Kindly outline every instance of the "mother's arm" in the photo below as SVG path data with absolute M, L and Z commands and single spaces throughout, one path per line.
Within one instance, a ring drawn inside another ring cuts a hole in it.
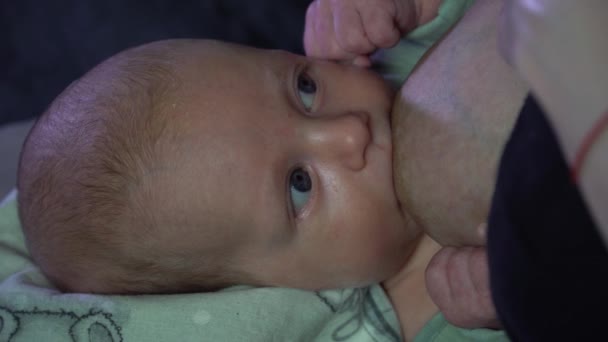
M 505 0 L 505 8 L 501 23 L 501 49 L 504 55 L 530 84 L 533 91 L 547 111 L 548 117 L 560 141 L 567 160 L 572 164 L 585 137 L 602 116 L 608 114 L 608 40 L 605 36 L 608 31 L 608 3 L 604 0 L 539 0 L 535 1 Z M 590 151 L 579 178 L 583 194 L 607 245 L 608 243 L 608 152 L 608 129 L 605 129 Z

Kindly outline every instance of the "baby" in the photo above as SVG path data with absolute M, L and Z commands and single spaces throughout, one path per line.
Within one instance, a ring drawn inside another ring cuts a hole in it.
M 400 276 L 385 286 L 388 293 L 402 288 L 401 303 L 423 316 L 416 331 L 437 312 L 429 299 L 415 295 L 424 290 L 424 268 L 439 245 L 429 240 L 420 245 L 421 233 L 398 203 L 393 186 L 391 136 L 389 120 L 393 94 L 378 75 L 365 70 L 276 51 L 268 51 L 213 41 L 177 40 L 152 43 L 113 56 L 67 88 L 36 123 L 23 147 L 18 180 L 20 218 L 30 254 L 50 281 L 62 291 L 109 294 L 161 293 L 209 291 L 237 284 L 299 288 L 311 290 L 367 286 L 401 273 L 416 284 L 406 286 Z M 425 299 L 425 309 L 417 302 Z
M 102 63 L 63 92 L 39 120 L 24 145 L 18 182 L 20 215 L 30 251 L 46 275 L 62 290 L 101 293 L 139 293 L 208 290 L 235 284 L 265 285 L 316 289 L 366 285 L 386 279 L 402 267 L 420 234 L 408 227 L 410 218 L 401 211 L 393 189 L 391 137 L 389 117 L 393 96 L 381 78 L 366 70 L 310 59 L 278 51 L 267 51 L 212 41 L 176 40 L 153 43 L 124 52 Z
M 391 300 L 418 310 L 424 322 L 437 309 L 422 295 L 423 306 L 414 305 L 416 293 L 424 292 L 424 269 L 439 247 L 422 233 L 422 228 L 397 198 L 393 181 L 393 147 L 390 118 L 394 95 L 381 78 L 365 69 L 302 57 L 279 51 L 267 51 L 213 41 L 175 40 L 148 44 L 113 56 L 67 88 L 40 118 L 24 144 L 18 176 L 19 213 L 31 255 L 50 280 L 63 291 L 102 293 L 157 293 L 211 290 L 241 284 L 318 289 L 363 286 L 383 281 Z

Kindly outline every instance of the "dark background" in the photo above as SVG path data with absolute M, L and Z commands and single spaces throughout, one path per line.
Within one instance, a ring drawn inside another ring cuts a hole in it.
M 0 0 L 0 124 L 32 118 L 40 114 L 67 85 L 106 58 L 129 47 L 156 40 L 170 38 L 208 38 L 225 40 L 265 48 L 279 48 L 302 54 L 302 35 L 306 8 L 311 0 L 146 0 Z

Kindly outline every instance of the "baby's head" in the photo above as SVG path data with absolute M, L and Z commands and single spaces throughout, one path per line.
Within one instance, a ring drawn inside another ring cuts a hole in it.
M 209 290 L 235 284 L 283 286 L 311 289 L 364 285 L 382 280 L 403 266 L 419 233 L 401 211 L 393 187 L 389 117 L 392 95 L 382 80 L 368 71 L 281 52 L 262 50 L 211 41 L 179 40 L 153 43 L 114 56 L 68 87 L 39 119 L 25 143 L 21 157 L 18 180 L 20 217 L 31 255 L 51 281 L 63 290 L 104 293 L 152 293 Z

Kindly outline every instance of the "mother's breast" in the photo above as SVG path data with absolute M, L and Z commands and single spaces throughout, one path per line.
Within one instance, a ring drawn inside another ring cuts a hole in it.
M 495 174 L 499 157 L 527 91 L 526 87 L 499 56 L 496 47 L 495 23 L 499 8 L 483 2 L 479 6 L 475 5 L 452 31 L 417 68 L 401 89 L 395 100 L 392 115 L 395 184 L 397 195 L 403 206 L 429 234 L 443 244 L 483 244 L 483 240 L 477 233 L 476 228 L 486 219 L 493 190 Z

